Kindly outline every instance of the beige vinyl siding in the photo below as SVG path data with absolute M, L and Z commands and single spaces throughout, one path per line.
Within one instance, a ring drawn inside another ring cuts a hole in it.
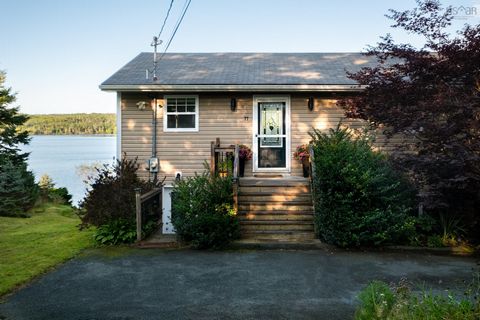
M 167 176 L 166 183 L 172 183 L 176 171 L 181 171 L 184 176 L 190 176 L 204 171 L 204 161 L 210 161 L 210 144 L 219 137 L 222 145 L 241 144 L 251 145 L 252 119 L 252 100 L 248 96 L 242 97 L 237 96 L 237 109 L 234 113 L 230 109 L 230 97 L 221 95 L 199 95 L 199 132 L 163 132 L 163 125 L 164 110 L 159 108 L 157 126 L 157 155 L 160 161 L 160 178 Z M 136 106 L 137 101 L 148 100 L 145 96 L 133 94 L 122 94 L 122 150 L 130 158 L 137 156 L 142 166 L 151 155 L 152 115 L 151 110 L 138 110 Z M 251 175 L 251 161 L 248 161 L 246 169 L 246 173 Z M 147 178 L 149 173 L 145 170 L 141 170 L 142 176 Z M 165 105 L 165 100 L 159 100 L 160 104 Z
M 199 132 L 163 132 L 163 120 L 164 110 L 159 108 L 157 124 L 157 155 L 160 161 L 160 178 L 167 177 L 166 183 L 172 183 L 176 171 L 181 171 L 184 176 L 191 176 L 204 170 L 204 161 L 210 161 L 210 143 L 219 137 L 222 145 L 241 144 L 252 145 L 252 114 L 253 94 L 240 94 L 199 94 Z M 307 104 L 308 96 L 299 94 L 291 94 L 291 175 L 298 176 L 302 175 L 302 169 L 299 161 L 293 159 L 293 153 L 298 145 L 310 142 L 309 132 L 313 127 L 323 130 L 327 130 L 336 126 L 340 120 L 346 125 L 356 128 L 360 128 L 364 125 L 362 121 L 345 119 L 343 111 L 337 107 L 335 99 L 315 97 L 314 111 L 308 111 Z M 148 172 L 145 168 L 145 162 L 151 157 L 152 125 L 152 109 L 138 110 L 135 104 L 139 101 L 151 101 L 145 94 L 122 93 L 122 152 L 126 152 L 128 159 L 137 157 L 141 167 L 140 172 L 143 178 L 148 178 Z M 385 146 L 385 137 L 379 134 L 375 146 L 388 151 L 392 143 L 401 143 L 401 139 L 397 137 Z M 234 113 L 230 109 L 230 100 L 233 96 L 237 99 L 237 109 Z M 245 171 L 246 176 L 252 176 L 252 161 L 247 161 Z M 164 99 L 159 99 L 158 103 L 166 106 Z

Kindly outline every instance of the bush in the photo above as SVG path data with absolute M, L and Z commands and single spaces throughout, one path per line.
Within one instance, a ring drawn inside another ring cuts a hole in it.
M 453 294 L 443 295 L 435 295 L 430 292 L 423 291 L 420 295 L 413 294 L 408 284 L 404 282 L 401 283 L 393 289 L 383 282 L 378 281 L 374 281 L 365 288 L 359 295 L 360 305 L 357 309 L 355 315 L 355 319 L 362 320 L 382 319 L 397 320 L 403 319 L 420 320 L 426 319 L 437 320 L 449 319 L 454 320 L 459 320 L 480 319 L 480 304 L 478 300 L 478 283 L 472 283 L 476 288 L 472 291 L 472 286 L 466 290 L 464 299 L 457 299 Z
M 63 187 L 59 188 L 53 188 L 49 190 L 49 198 L 51 202 L 62 204 L 72 205 L 72 195 L 69 193 L 67 188 Z
M 311 134 L 314 153 L 314 179 L 313 183 L 316 229 L 320 238 L 328 243 L 334 244 L 342 247 L 379 245 L 387 243 L 398 243 L 404 241 L 414 233 L 415 219 L 410 215 L 414 197 L 412 190 L 408 183 L 392 169 L 382 154 L 373 151 L 369 142 L 370 137 L 364 133 L 355 137 L 350 129 L 341 129 L 339 124 L 336 129 L 330 129 L 329 133 L 323 133 L 315 129 Z
M 73 196 L 69 193 L 67 188 L 63 187 L 59 188 L 55 188 L 55 185 L 51 177 L 44 173 L 39 180 L 38 184 L 40 192 L 41 198 L 45 201 L 60 204 L 72 205 L 71 201 Z
M 154 187 L 159 187 L 159 184 L 142 181 L 137 174 L 138 166 L 136 160 L 128 160 L 124 158 L 113 166 L 104 165 L 103 167 L 97 169 L 96 177 L 92 179 L 91 188 L 83 200 L 79 203 L 79 212 L 82 222 L 82 226 L 93 225 L 98 227 L 95 239 L 102 244 L 108 244 L 129 243 L 133 242 L 136 237 L 135 204 L 135 189 L 140 188 L 142 193 L 149 191 Z M 143 231 L 152 231 L 151 224 L 147 223 Z
M 24 213 L 33 206 L 38 196 L 38 187 L 35 183 L 33 172 L 27 170 L 27 166 L 23 161 L 16 165 L 12 160 L 5 158 L 0 160 L 0 216 L 25 217 L 28 216 Z
M 214 177 L 205 174 L 187 178 L 176 182 L 172 192 L 173 197 L 172 206 L 172 223 L 176 230 L 177 235 L 184 241 L 189 243 L 194 247 L 199 249 L 210 248 L 220 248 L 225 246 L 232 240 L 238 238 L 239 234 L 239 224 L 236 216 L 236 212 L 232 209 L 233 201 L 233 194 L 231 178 Z
M 99 244 L 106 245 L 115 245 L 125 243 L 133 243 L 136 239 L 136 224 L 130 220 L 117 219 L 109 222 L 98 227 L 95 233 L 94 237 L 95 241 Z

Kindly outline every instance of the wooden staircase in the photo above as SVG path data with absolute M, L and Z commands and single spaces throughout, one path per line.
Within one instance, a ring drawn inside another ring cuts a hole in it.
M 240 178 L 239 182 L 238 201 L 238 213 L 241 226 L 242 238 L 263 241 L 306 241 L 315 239 L 313 217 L 313 210 L 309 180 L 304 178 L 298 178 Z

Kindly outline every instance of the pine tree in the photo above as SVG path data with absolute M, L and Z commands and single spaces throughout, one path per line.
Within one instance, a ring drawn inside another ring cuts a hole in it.
M 14 164 L 11 159 L 5 159 L 0 167 L 0 216 L 26 216 L 25 211 L 32 207 L 38 195 L 38 188 L 34 181 L 34 177 L 31 171 L 28 171 L 25 163 L 18 164 Z
M 17 98 L 10 88 L 5 87 L 4 83 L 6 77 L 4 72 L 0 70 L 0 161 L 8 158 L 13 160 L 14 162 L 19 161 L 24 161 L 28 158 L 28 153 L 20 153 L 19 144 L 28 144 L 29 140 L 28 131 L 18 132 L 16 127 L 23 125 L 28 120 L 27 116 L 19 113 L 19 107 L 12 107 L 11 105 Z
M 17 127 L 24 124 L 28 117 L 19 113 L 19 108 L 10 106 L 15 100 L 15 94 L 11 92 L 11 88 L 4 87 L 5 77 L 5 73 L 0 70 L 0 215 L 7 216 L 24 216 L 25 211 L 32 207 L 38 195 L 38 186 L 35 184 L 33 172 L 27 170 L 27 166 L 26 161 L 29 153 L 20 153 L 19 144 L 27 144 L 29 141 L 28 132 L 18 132 Z

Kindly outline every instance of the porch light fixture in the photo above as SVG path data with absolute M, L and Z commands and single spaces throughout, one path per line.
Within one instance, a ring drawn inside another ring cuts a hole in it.
M 144 110 L 146 108 L 147 104 L 147 102 L 145 101 L 140 101 L 136 103 L 136 105 L 139 111 L 140 110 Z
M 311 96 L 308 100 L 308 110 L 311 111 L 313 110 L 314 106 L 314 98 L 312 97 Z
M 230 108 L 233 113 L 235 111 L 237 106 L 237 102 L 235 98 L 232 98 L 230 102 Z

